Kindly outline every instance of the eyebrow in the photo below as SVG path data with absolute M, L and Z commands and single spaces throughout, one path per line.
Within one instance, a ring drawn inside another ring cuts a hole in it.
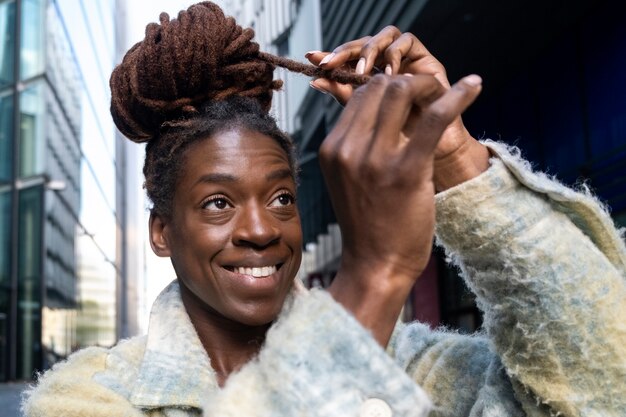
M 201 176 L 196 182 L 196 184 L 203 183 L 219 183 L 238 182 L 239 178 L 233 175 L 224 173 L 211 173 Z M 286 169 L 281 169 L 270 172 L 265 177 L 267 181 L 270 181 L 288 178 L 293 176 L 291 169 L 284 168 Z
M 283 168 L 285 169 L 274 170 L 276 171 L 271 172 L 266 175 L 266 180 L 269 181 L 288 178 L 293 176 L 291 169 Z
M 218 183 L 233 182 L 237 182 L 238 178 L 232 175 L 223 173 L 212 173 L 206 174 L 201 176 L 196 182 L 196 184 L 203 183 Z

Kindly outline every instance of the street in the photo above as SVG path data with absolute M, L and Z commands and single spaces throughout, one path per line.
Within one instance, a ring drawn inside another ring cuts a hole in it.
M 27 387 L 27 383 L 0 383 L 0 414 L 4 417 L 16 417 L 21 416 L 19 409 L 20 403 L 20 397 L 23 390 Z

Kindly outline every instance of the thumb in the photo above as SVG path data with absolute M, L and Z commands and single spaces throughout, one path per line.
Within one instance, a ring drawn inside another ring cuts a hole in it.
M 352 86 L 347 84 L 342 84 L 338 82 L 329 80 L 324 78 L 319 78 L 310 82 L 310 86 L 315 89 L 325 94 L 329 94 L 332 96 L 343 106 L 348 102 L 352 95 L 354 90 Z

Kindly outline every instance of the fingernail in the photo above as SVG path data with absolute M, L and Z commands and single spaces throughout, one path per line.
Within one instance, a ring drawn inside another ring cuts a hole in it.
M 481 85 L 482 83 L 482 79 L 479 75 L 473 74 L 463 78 L 463 82 L 464 82 L 469 85 L 472 86 L 476 87 Z
M 324 57 L 321 61 L 319 65 L 321 66 L 327 64 L 334 58 L 335 54 L 336 53 L 330 53 L 330 54 Z
M 304 56 L 307 57 L 308 57 L 313 54 L 321 53 L 321 51 L 317 50 L 314 50 L 306 52 Z
M 392 69 L 391 65 L 387 64 L 385 68 L 385 74 L 390 76 L 391 74 L 392 76 Z
M 411 73 L 403 73 L 402 75 L 410 77 L 412 77 L 415 75 Z
M 360 75 L 364 74 L 365 68 L 365 64 L 366 62 L 364 57 L 360 58 L 356 66 L 355 70 L 356 74 Z
M 309 84 L 311 88 L 312 88 L 324 94 L 328 94 L 329 93 L 325 90 L 315 85 L 314 84 L 312 80 Z

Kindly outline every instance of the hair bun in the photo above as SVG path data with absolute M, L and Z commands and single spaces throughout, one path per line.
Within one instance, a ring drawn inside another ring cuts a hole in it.
M 232 17 L 226 17 L 220 7 L 210 2 L 202 2 L 180 12 L 177 19 L 170 19 L 166 13 L 160 14 L 160 24 L 152 23 L 146 27 L 145 39 L 132 47 L 126 54 L 121 64 L 114 69 L 110 79 L 111 93 L 111 111 L 115 124 L 124 135 L 136 142 L 146 142 L 155 136 L 163 123 L 193 113 L 204 101 L 221 99 L 234 95 L 253 97 L 257 98 L 265 110 L 269 110 L 273 90 L 280 88 L 282 82 L 273 80 L 274 65 L 259 58 L 259 45 L 252 41 L 255 32 L 250 28 L 242 29 Z

